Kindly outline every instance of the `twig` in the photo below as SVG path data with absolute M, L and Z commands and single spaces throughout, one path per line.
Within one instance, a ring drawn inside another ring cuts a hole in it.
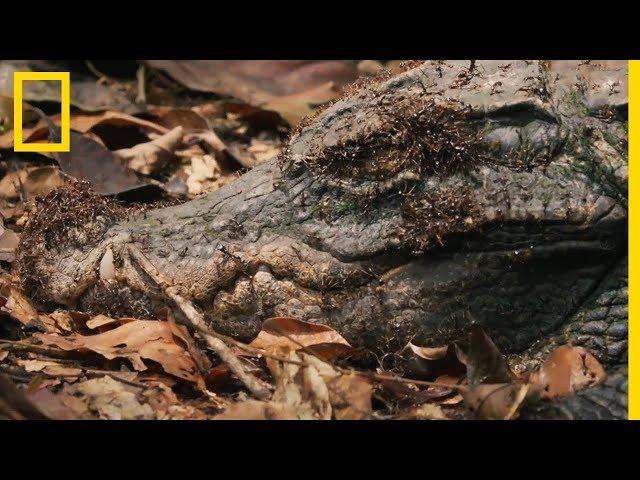
M 180 310 L 187 321 L 189 326 L 201 332 L 209 348 L 216 353 L 232 372 L 249 390 L 257 399 L 264 400 L 270 398 L 271 394 L 269 386 L 245 370 L 239 359 L 219 337 L 212 334 L 201 313 L 197 311 L 191 302 L 179 294 L 177 287 L 168 285 L 166 281 L 153 265 L 135 245 L 129 244 L 127 248 L 131 256 L 152 280 L 164 291 L 165 295 L 171 299 Z
M 135 102 L 139 104 L 146 104 L 147 100 L 146 99 L 146 91 L 145 84 L 146 70 L 144 64 L 140 64 L 137 71 L 136 75 L 137 79 L 137 94 Z
M 105 81 L 109 81 L 115 83 L 112 79 L 105 74 L 99 71 L 95 66 L 90 60 L 85 60 L 85 64 L 90 71 L 97 77 L 98 77 L 98 83 L 101 83 Z
M 245 371 L 239 359 L 229 348 L 224 341 L 208 333 L 203 335 L 208 347 L 216 353 L 220 358 L 238 378 L 258 399 L 265 400 L 271 396 L 270 390 L 266 384 L 249 373 Z M 200 331 L 204 330 L 205 321 L 201 314 L 197 311 L 191 302 L 169 288 L 165 292 L 175 303 L 184 315 L 194 326 L 198 326 Z
M 148 388 L 144 384 L 123 378 L 117 375 L 117 372 L 114 372 L 106 370 L 86 369 L 81 367 L 76 367 L 82 372 L 77 374 L 70 373 L 56 374 L 43 371 L 39 371 L 29 372 L 19 367 L 7 365 L 0 365 L 0 371 L 6 374 L 23 380 L 27 380 L 32 376 L 43 376 L 47 378 L 77 378 L 83 376 L 94 378 L 104 376 L 108 376 L 119 382 L 143 389 Z
M 41 354 L 58 359 L 67 359 L 73 356 L 73 353 L 61 349 L 36 345 L 21 342 L 6 340 L 0 340 L 0 349 L 5 349 L 13 351 L 24 351 Z

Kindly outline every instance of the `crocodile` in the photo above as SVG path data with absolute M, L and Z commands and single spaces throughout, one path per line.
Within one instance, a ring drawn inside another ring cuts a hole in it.
M 395 351 L 410 341 L 432 346 L 462 339 L 470 322 L 479 322 L 511 360 L 535 366 L 553 346 L 566 343 L 584 346 L 608 367 L 614 380 L 575 396 L 570 407 L 555 406 L 555 413 L 571 411 L 577 419 L 626 416 L 627 312 L 627 63 L 606 61 L 437 61 L 413 62 L 401 71 L 362 82 L 298 127 L 281 155 L 252 169 L 221 189 L 179 205 L 129 214 L 81 189 L 51 192 L 26 226 L 16 265 L 25 287 L 34 297 L 51 304 L 115 315 L 154 316 L 168 301 L 157 277 L 194 303 L 217 332 L 247 341 L 254 337 L 267 317 L 287 316 L 332 326 L 354 345 L 379 353 Z

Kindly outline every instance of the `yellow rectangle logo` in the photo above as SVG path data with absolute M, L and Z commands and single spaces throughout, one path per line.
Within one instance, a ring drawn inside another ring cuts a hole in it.
M 14 72 L 14 151 L 19 152 L 70 152 L 70 72 Z M 22 128 L 23 122 L 22 112 L 23 94 L 23 81 L 59 81 L 61 84 L 61 143 L 23 143 L 23 132 Z
M 640 60 L 630 60 L 629 65 L 629 128 L 628 133 L 629 145 L 629 280 L 628 288 L 629 292 L 628 308 L 629 364 L 628 392 L 629 398 L 629 419 L 640 420 L 640 295 L 638 286 L 640 275 L 640 239 L 637 220 L 640 209 L 640 169 L 638 165 L 640 158 Z

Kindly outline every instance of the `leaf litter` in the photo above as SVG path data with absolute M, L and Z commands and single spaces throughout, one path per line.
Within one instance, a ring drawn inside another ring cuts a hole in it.
M 68 154 L 20 154 L 13 152 L 12 91 L 0 88 L 0 293 L 0 418 L 202 419 L 514 419 L 525 402 L 561 397 L 603 382 L 607 375 L 595 357 L 583 348 L 565 345 L 555 349 L 537 371 L 515 373 L 488 334 L 477 324 L 470 325 L 467 345 L 418 346 L 412 343 L 393 355 L 392 366 L 373 368 L 362 353 L 330 327 L 287 317 L 267 318 L 256 338 L 248 345 L 222 337 L 245 370 L 269 387 L 269 398 L 257 401 L 215 352 L 209 349 L 202 333 L 176 324 L 169 311 L 163 320 L 109 317 L 59 309 L 52 311 L 25 296 L 9 272 L 20 235 L 37 199 L 77 180 L 88 180 L 98 194 L 117 197 L 121 202 L 181 202 L 222 187 L 240 173 L 280 154 L 289 130 L 316 107 L 337 98 L 343 85 L 360 75 L 375 75 L 384 65 L 378 61 L 283 62 L 150 62 L 145 82 L 146 103 L 135 103 L 141 86 L 137 77 L 118 80 L 96 71 L 72 74 L 72 151 Z M 48 142 L 54 138 L 61 117 L 50 109 L 43 117 L 25 103 L 23 141 Z M 43 108 L 57 97 L 42 84 L 40 92 L 27 92 L 26 101 Z M 41 64 L 1 61 L 0 84 L 16 69 L 43 69 Z

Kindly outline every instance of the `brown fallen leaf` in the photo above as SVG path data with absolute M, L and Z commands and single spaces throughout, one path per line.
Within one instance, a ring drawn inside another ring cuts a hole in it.
M 529 379 L 530 383 L 540 388 L 540 394 L 542 398 L 550 398 L 569 395 L 574 392 L 600 384 L 606 379 L 606 374 L 600 362 L 590 353 L 582 347 L 566 345 L 554 350 L 538 371 L 533 373 Z
M 74 334 L 64 337 L 53 334 L 35 334 L 34 336 L 46 345 L 54 345 L 68 351 L 91 351 L 99 354 L 108 359 L 125 358 L 130 360 L 134 369 L 142 372 L 148 368 L 143 359 L 153 360 L 162 366 L 167 373 L 202 386 L 203 380 L 192 358 L 186 349 L 177 343 L 169 323 L 164 321 L 135 320 L 103 333 L 86 336 Z
M 63 171 L 77 179 L 86 180 L 90 182 L 94 191 L 100 195 L 112 195 L 141 190 L 150 191 L 157 191 L 159 187 L 142 181 L 129 169 L 124 166 L 122 161 L 117 155 L 95 141 L 76 132 L 71 131 L 71 148 L 70 152 L 54 154 Z
M 310 420 L 315 419 L 331 419 L 332 411 L 328 388 L 323 378 L 316 367 L 312 365 L 307 366 L 267 359 L 267 364 L 276 382 L 276 388 L 271 399 L 273 403 L 285 405 L 295 412 L 298 419 Z M 297 361 L 302 359 L 294 351 L 290 351 L 287 356 L 290 360 Z
M 4 374 L 0 372 L 0 418 L 5 417 L 11 419 L 20 420 L 24 419 L 45 420 L 49 418 L 46 413 L 31 401 L 22 390 L 18 389 L 12 381 Z
M 465 365 L 461 363 L 456 353 L 455 347 L 451 345 L 440 346 L 436 347 L 422 347 L 409 342 L 399 353 L 398 357 L 400 361 L 398 365 L 403 370 L 405 374 L 413 378 L 431 378 L 436 375 L 461 373 L 465 371 Z
M 352 61 L 258 60 L 254 61 L 222 60 L 189 60 L 185 61 L 165 60 L 147 60 L 147 64 L 155 68 L 163 70 L 180 83 L 191 89 L 231 96 L 242 100 L 249 104 L 277 112 L 293 125 L 310 112 L 312 105 L 326 102 L 336 97 L 339 93 L 340 87 L 355 80 L 359 74 L 356 63 Z
M 278 112 L 290 125 L 294 126 L 298 124 L 303 118 L 312 113 L 315 107 L 322 105 L 337 97 L 340 91 L 334 82 L 328 82 L 303 92 L 291 95 L 274 98 L 260 106 L 266 110 L 272 110 Z
M 453 388 L 457 385 L 463 384 L 466 380 L 466 376 L 461 376 L 441 375 L 436 378 L 434 382 L 437 383 L 447 385 L 451 385 L 452 389 L 448 389 L 445 387 L 441 387 L 431 386 L 426 389 L 438 403 L 438 404 L 447 406 L 456 405 L 463 401 L 462 396 Z M 439 394 L 439 397 L 435 396 Z
M 232 171 L 242 167 L 247 168 L 252 168 L 255 164 L 254 160 L 241 153 L 232 145 L 228 146 L 220 139 L 216 133 L 211 130 L 192 132 L 185 136 L 185 141 L 192 141 L 197 140 L 204 143 L 207 151 L 214 155 L 220 166 Z
M 354 372 L 347 374 L 337 371 L 334 367 L 315 356 L 291 350 L 281 355 L 291 360 L 289 362 L 281 361 L 270 358 L 266 359 L 267 365 L 275 381 L 275 390 L 270 401 L 261 402 L 250 400 L 231 405 L 223 414 L 217 416 L 218 419 L 269 419 L 273 418 L 288 419 L 360 419 L 369 418 L 371 414 L 371 398 L 373 387 L 369 379 Z
M 478 323 L 474 323 L 470 325 L 469 348 L 466 359 L 467 373 L 467 378 L 470 385 L 505 383 L 511 383 L 516 377 L 511 370 L 505 358 L 494 343 Z
M 57 362 L 45 360 L 31 359 L 19 359 L 15 362 L 22 367 L 28 372 L 43 372 L 50 375 L 61 376 L 78 376 L 82 374 L 82 369 L 67 366 Z
M 70 118 L 70 129 L 80 133 L 87 134 L 94 128 L 103 126 L 126 127 L 136 127 L 148 134 L 150 133 L 165 134 L 170 130 L 156 123 L 123 113 L 112 111 L 106 111 L 106 112 L 90 114 L 92 113 L 74 112 Z M 23 142 L 28 143 L 43 142 L 47 141 L 48 129 L 47 122 L 41 118 L 35 125 L 23 128 Z M 7 131 L 0 136 L 0 149 L 8 149 L 13 147 L 13 131 Z M 52 122 L 59 127 L 61 119 L 60 114 L 50 116 Z
M 63 173 L 60 169 L 54 166 L 43 166 L 41 167 L 29 167 L 7 173 L 0 181 L 0 197 L 9 200 L 16 200 L 22 198 L 26 200 L 45 195 L 51 191 L 64 185 L 70 181 L 69 177 Z
M 373 385 L 369 379 L 355 372 L 344 373 L 337 370 L 330 364 L 315 356 L 298 351 L 289 353 L 296 356 L 310 366 L 302 368 L 312 368 L 316 370 L 326 386 L 329 393 L 329 401 L 331 405 L 333 418 L 341 420 L 352 420 L 369 418 L 372 410 L 371 398 L 373 390 Z
M 279 352 L 294 351 L 304 348 L 314 352 L 326 360 L 347 356 L 354 353 L 355 349 L 336 331 L 325 325 L 311 323 L 287 317 L 274 317 L 267 320 L 262 324 L 262 328 L 257 337 L 251 342 L 250 346 L 270 352 Z
M 206 414 L 194 406 L 182 404 L 170 387 L 161 382 L 153 381 L 144 382 L 149 387 L 140 393 L 139 397 L 147 404 L 151 407 L 157 420 L 204 420 L 208 418 Z
M 212 366 L 211 362 L 204 352 L 200 349 L 186 327 L 186 326 L 178 324 L 170 317 L 169 322 L 173 335 L 181 340 L 201 373 L 209 371 Z
M 212 155 L 204 155 L 202 156 L 195 156 L 191 158 L 190 165 L 184 167 L 183 170 L 186 177 L 185 185 L 189 194 L 196 195 L 213 190 L 219 186 L 219 181 L 223 178 L 221 169 L 218 163 Z
M 154 412 L 148 404 L 142 404 L 137 397 L 138 392 L 109 376 L 105 376 L 100 378 L 92 379 L 66 387 L 63 391 L 64 395 L 63 402 L 74 410 L 77 414 L 86 418 L 88 414 L 102 419 L 117 420 L 132 420 L 155 419 Z M 75 400 L 69 401 L 74 396 Z
M 0 310 L 19 322 L 29 328 L 35 328 L 45 332 L 56 333 L 60 332 L 55 319 L 45 314 L 39 314 L 24 295 L 5 278 L 0 278 Z
M 254 400 L 247 400 L 242 402 L 238 402 L 230 405 L 224 412 L 214 417 L 214 420 L 295 420 L 299 418 L 294 411 L 286 405 L 273 402 L 265 402 Z
M 271 159 L 277 156 L 281 152 L 281 148 L 271 143 L 269 143 L 252 138 L 251 141 L 251 146 L 247 149 L 254 157 L 256 161 L 255 164 L 259 164 Z
M 27 394 L 27 396 L 32 403 L 40 410 L 46 414 L 50 419 L 57 420 L 75 420 L 79 418 L 76 412 L 65 404 L 60 395 L 55 394 L 46 388 L 41 388 Z
M 426 403 L 413 408 L 404 414 L 401 415 L 397 418 L 402 419 L 429 420 L 447 420 L 448 418 L 444 413 L 441 406 L 430 403 Z
M 97 329 L 101 331 L 111 330 L 112 328 L 137 320 L 132 318 L 120 318 L 116 319 L 100 314 L 85 321 L 86 327 L 92 330 Z M 106 327 L 108 328 L 101 328 Z
M 530 391 L 530 385 L 521 383 L 504 383 L 502 384 L 483 384 L 465 388 L 460 387 L 460 392 L 467 406 L 476 418 L 490 420 L 508 420 L 514 417 Z
M 15 251 L 19 244 L 19 236 L 12 230 L 8 228 L 4 227 L 4 223 L 0 217 L 0 261 L 13 262 L 15 259 Z
M 173 129 L 179 126 L 183 128 L 185 133 L 189 133 L 201 131 L 209 130 L 209 125 L 206 119 L 193 109 L 179 108 L 160 106 L 147 106 L 148 111 L 156 118 L 159 124 L 168 129 Z
M 140 144 L 130 148 L 117 150 L 114 153 L 126 162 L 129 168 L 145 175 L 150 175 L 159 171 L 164 167 L 172 160 L 176 158 L 174 152 L 182 142 L 184 131 L 181 126 L 178 126 L 160 137 L 149 142 Z

